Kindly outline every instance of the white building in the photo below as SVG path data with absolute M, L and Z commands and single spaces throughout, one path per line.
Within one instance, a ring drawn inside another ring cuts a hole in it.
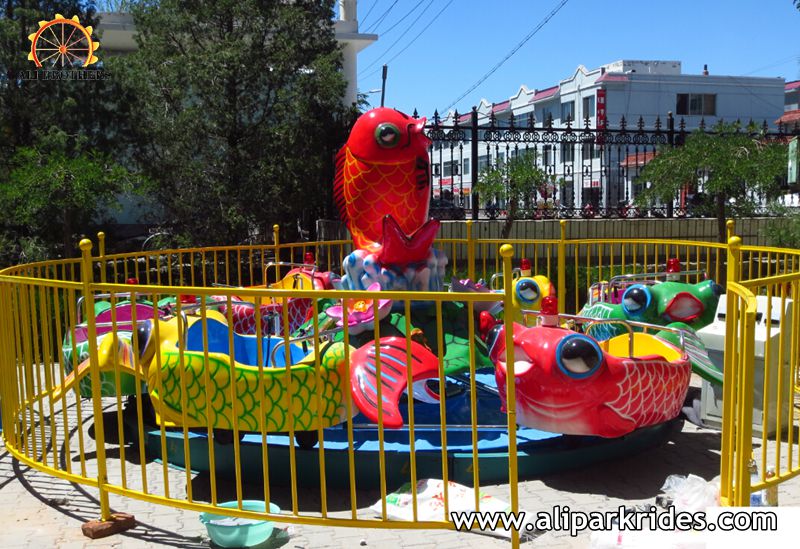
M 580 65 L 571 75 L 554 86 L 543 89 L 530 89 L 524 85 L 509 99 L 495 103 L 484 100 L 477 106 L 480 127 L 489 126 L 489 117 L 493 113 L 498 127 L 507 127 L 512 119 L 518 128 L 526 128 L 532 113 L 538 129 L 551 117 L 553 128 L 565 128 L 568 122 L 576 129 L 583 128 L 588 121 L 588 128 L 605 127 L 618 130 L 624 116 L 628 130 L 635 131 L 641 116 L 645 129 L 652 129 L 658 119 L 663 130 L 667 129 L 667 113 L 673 113 L 676 131 L 682 122 L 688 132 L 703 124 L 713 126 L 718 120 L 766 123 L 773 126 L 784 111 L 785 83 L 783 78 L 712 75 L 705 69 L 702 74 L 683 74 L 680 61 L 651 61 L 621 60 L 590 70 Z M 490 162 L 501 161 L 525 148 L 534 150 L 538 161 L 548 172 L 564 180 L 565 184 L 558 197 L 562 205 L 578 207 L 589 202 L 607 207 L 631 199 L 634 191 L 627 168 L 642 166 L 646 153 L 651 155 L 655 147 L 606 145 L 602 149 L 598 146 L 531 143 L 502 143 L 489 145 L 480 142 L 478 172 Z M 435 144 L 432 155 L 434 195 L 453 193 L 455 200 L 469 206 L 472 183 L 470 143 L 458 147 L 446 142 Z M 459 115 L 459 123 L 468 131 L 471 114 Z M 453 113 L 448 113 L 441 123 L 446 125 L 454 123 Z

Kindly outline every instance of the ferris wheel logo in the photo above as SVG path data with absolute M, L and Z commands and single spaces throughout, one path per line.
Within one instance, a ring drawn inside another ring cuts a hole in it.
M 93 30 L 91 26 L 83 26 L 76 15 L 69 19 L 57 13 L 52 21 L 40 21 L 38 31 L 28 36 L 32 46 L 27 60 L 33 61 L 37 67 L 53 69 L 80 67 L 86 67 L 98 61 L 94 53 L 101 43 L 92 40 L 91 36 Z

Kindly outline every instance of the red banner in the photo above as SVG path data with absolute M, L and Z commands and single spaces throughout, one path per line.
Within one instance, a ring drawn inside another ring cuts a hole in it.
M 596 126 L 598 130 L 606 130 L 606 89 L 598 89 L 596 93 Z M 604 141 L 604 136 L 601 134 L 597 134 L 597 144 L 602 145 Z

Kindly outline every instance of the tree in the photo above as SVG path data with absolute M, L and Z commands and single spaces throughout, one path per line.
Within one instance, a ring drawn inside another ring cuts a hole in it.
M 505 200 L 507 209 L 507 213 L 502 232 L 502 238 L 508 238 L 512 229 L 514 221 L 520 217 L 520 208 L 530 205 L 531 201 L 535 200 L 537 191 L 547 200 L 550 194 L 549 189 L 554 183 L 548 175 L 535 165 L 535 155 L 522 154 L 510 159 L 509 161 L 487 166 L 479 175 L 475 191 L 481 196 Z
M 299 217 L 319 214 L 330 202 L 335 152 L 344 140 L 350 116 L 340 103 L 346 85 L 341 74 L 341 55 L 332 28 L 332 0 L 196 1 L 167 0 L 140 2 L 132 7 L 137 30 L 138 52 L 111 62 L 115 75 L 119 75 L 135 105 L 131 150 L 138 164 L 156 183 L 156 195 L 167 211 L 174 230 L 188 243 L 206 244 L 237 243 L 256 234 L 271 235 L 273 222 L 294 228 Z
M 643 169 L 639 176 L 639 180 L 648 182 L 648 187 L 637 197 L 636 202 L 641 205 L 646 205 L 657 199 L 663 202 L 671 202 L 680 190 L 685 188 L 692 189 L 702 187 L 703 191 L 695 206 L 713 211 L 718 221 L 719 242 L 726 242 L 726 219 L 730 216 L 752 215 L 758 206 L 776 197 L 779 191 L 781 177 L 785 176 L 787 161 L 787 147 L 782 143 L 768 140 L 753 124 L 743 132 L 738 124 L 719 123 L 711 134 L 701 130 L 690 134 L 683 145 L 675 148 L 661 148 L 656 155 Z
M 97 21 L 91 3 L 76 1 L 8 1 L 0 3 L 0 196 L 4 197 L 4 215 L 0 224 L 0 240 L 11 245 L 3 247 L 3 262 L 17 261 L 20 253 L 27 249 L 26 258 L 44 259 L 49 255 L 71 255 L 76 234 L 88 232 L 88 225 L 98 214 L 95 204 L 105 203 L 110 193 L 119 188 L 123 177 L 120 166 L 111 164 L 108 157 L 114 150 L 127 118 L 127 106 L 113 79 L 93 81 L 48 81 L 23 78 L 24 72 L 38 68 L 27 58 L 32 46 L 28 36 L 39 28 L 38 22 L 52 20 L 58 12 L 68 18 L 76 15 L 83 25 L 97 27 Z M 68 206 L 73 199 L 85 201 L 79 212 Z M 58 196 L 71 189 L 79 191 L 76 197 Z M 99 66 L 105 60 L 101 44 Z M 60 211 L 58 205 L 64 205 L 68 210 Z
M 16 146 L 34 146 L 40 137 L 56 127 L 69 134 L 81 134 L 86 148 L 111 153 L 120 137 L 126 130 L 125 121 L 129 118 L 128 99 L 119 93 L 116 79 L 112 76 L 106 80 L 90 81 L 48 81 L 19 78 L 23 72 L 38 68 L 28 59 L 31 46 L 28 36 L 38 29 L 38 22 L 52 20 L 58 12 L 68 18 L 76 15 L 83 25 L 97 27 L 98 21 L 91 3 L 76 1 L 10 1 L 0 2 L 0 160 L 11 157 Z M 107 61 L 101 38 L 100 49 L 96 52 L 100 60 L 96 66 L 102 69 Z
M 36 243 L 40 250 L 41 258 L 60 255 L 72 257 L 78 233 L 85 232 L 90 225 L 97 223 L 102 215 L 117 203 L 117 194 L 130 189 L 132 177 L 128 171 L 101 153 L 78 152 L 83 148 L 69 143 L 76 138 L 59 131 L 52 131 L 35 147 L 19 147 L 8 163 L 9 174 L 6 181 L 0 185 L 0 200 L 3 204 L 5 222 L 10 225 L 19 239 L 28 243 Z M 8 262 L 15 261 L 15 257 L 5 257 Z

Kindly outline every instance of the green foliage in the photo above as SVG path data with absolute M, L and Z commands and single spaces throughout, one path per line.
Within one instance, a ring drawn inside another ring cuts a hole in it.
M 5 209 L 0 228 L 0 241 L 3 245 L 0 260 L 2 264 L 45 259 L 51 256 L 72 255 L 76 235 L 89 232 L 103 205 L 115 201 L 115 192 L 124 187 L 131 177 L 124 169 L 109 160 L 121 135 L 126 129 L 125 121 L 128 110 L 113 78 L 101 81 L 46 81 L 19 78 L 23 72 L 37 69 L 27 57 L 32 44 L 27 37 L 37 30 L 39 21 L 52 20 L 57 12 L 69 18 L 77 14 L 82 24 L 97 27 L 97 21 L 91 3 L 76 1 L 8 1 L 0 4 L 0 85 L 0 195 Z M 101 66 L 105 58 L 101 45 L 98 54 Z
M 54 129 L 34 147 L 18 147 L 7 164 L 7 178 L 0 182 L 0 202 L 4 203 L 5 222 L 27 239 L 20 244 L 21 252 L 29 251 L 28 255 L 73 255 L 77 235 L 98 219 L 101 212 L 117 203 L 117 194 L 131 188 L 131 173 L 100 153 L 81 152 L 80 140 Z
M 773 246 L 800 249 L 800 213 L 795 209 L 791 209 L 781 205 L 777 205 L 772 208 L 772 213 L 775 217 L 767 224 L 766 232 L 769 243 Z
M 758 128 L 752 125 L 743 132 L 739 125 L 719 123 L 714 129 L 714 133 L 707 133 L 699 130 L 689 135 L 682 146 L 671 148 L 665 147 L 646 165 L 639 176 L 639 180 L 649 182 L 648 187 L 635 199 L 639 205 L 647 205 L 655 201 L 670 202 L 682 188 L 701 185 L 706 196 L 694 206 L 707 212 L 713 211 L 718 219 L 720 239 L 725 240 L 725 218 L 752 215 L 762 198 L 773 199 L 779 194 L 781 176 L 785 176 L 787 161 L 787 148 L 785 144 L 766 140 Z
M 495 165 L 489 165 L 479 174 L 478 181 L 475 187 L 476 192 L 485 199 L 505 200 L 507 209 L 507 216 L 502 232 L 502 238 L 508 238 L 514 221 L 520 217 L 520 212 L 530 209 L 536 201 L 537 193 L 543 198 L 542 204 L 550 207 L 554 206 L 552 199 L 557 182 L 555 178 L 547 175 L 542 169 L 536 166 L 536 159 L 534 155 L 519 155 L 506 162 L 499 162 Z
M 298 218 L 306 215 L 306 226 L 330 201 L 334 153 L 343 142 L 350 117 L 340 104 L 345 85 L 340 71 L 342 59 L 332 29 L 332 0 L 207 1 L 185 2 L 168 0 L 140 3 L 132 8 L 137 29 L 138 51 L 109 63 L 131 97 L 133 133 L 130 145 L 136 161 L 157 184 L 156 196 L 166 209 L 174 233 L 195 244 L 238 243 L 255 235 L 270 238 L 275 221 L 294 229 Z
M 31 46 L 28 36 L 37 30 L 39 21 L 52 19 L 57 12 L 67 17 L 78 16 L 82 24 L 96 27 L 98 22 L 91 5 L 81 1 L 39 2 L 8 1 L 0 3 L 0 74 L 7 76 L 0 81 L 0 162 L 12 156 L 16 146 L 32 146 L 54 126 L 69 135 L 82 135 L 86 147 L 110 153 L 121 133 L 125 131 L 128 108 L 124 96 L 120 94 L 113 75 L 106 80 L 92 81 L 51 81 L 22 79 L 18 77 L 22 71 L 36 70 L 35 65 L 27 59 Z M 108 60 L 101 45 L 97 53 L 100 60 L 99 67 Z

